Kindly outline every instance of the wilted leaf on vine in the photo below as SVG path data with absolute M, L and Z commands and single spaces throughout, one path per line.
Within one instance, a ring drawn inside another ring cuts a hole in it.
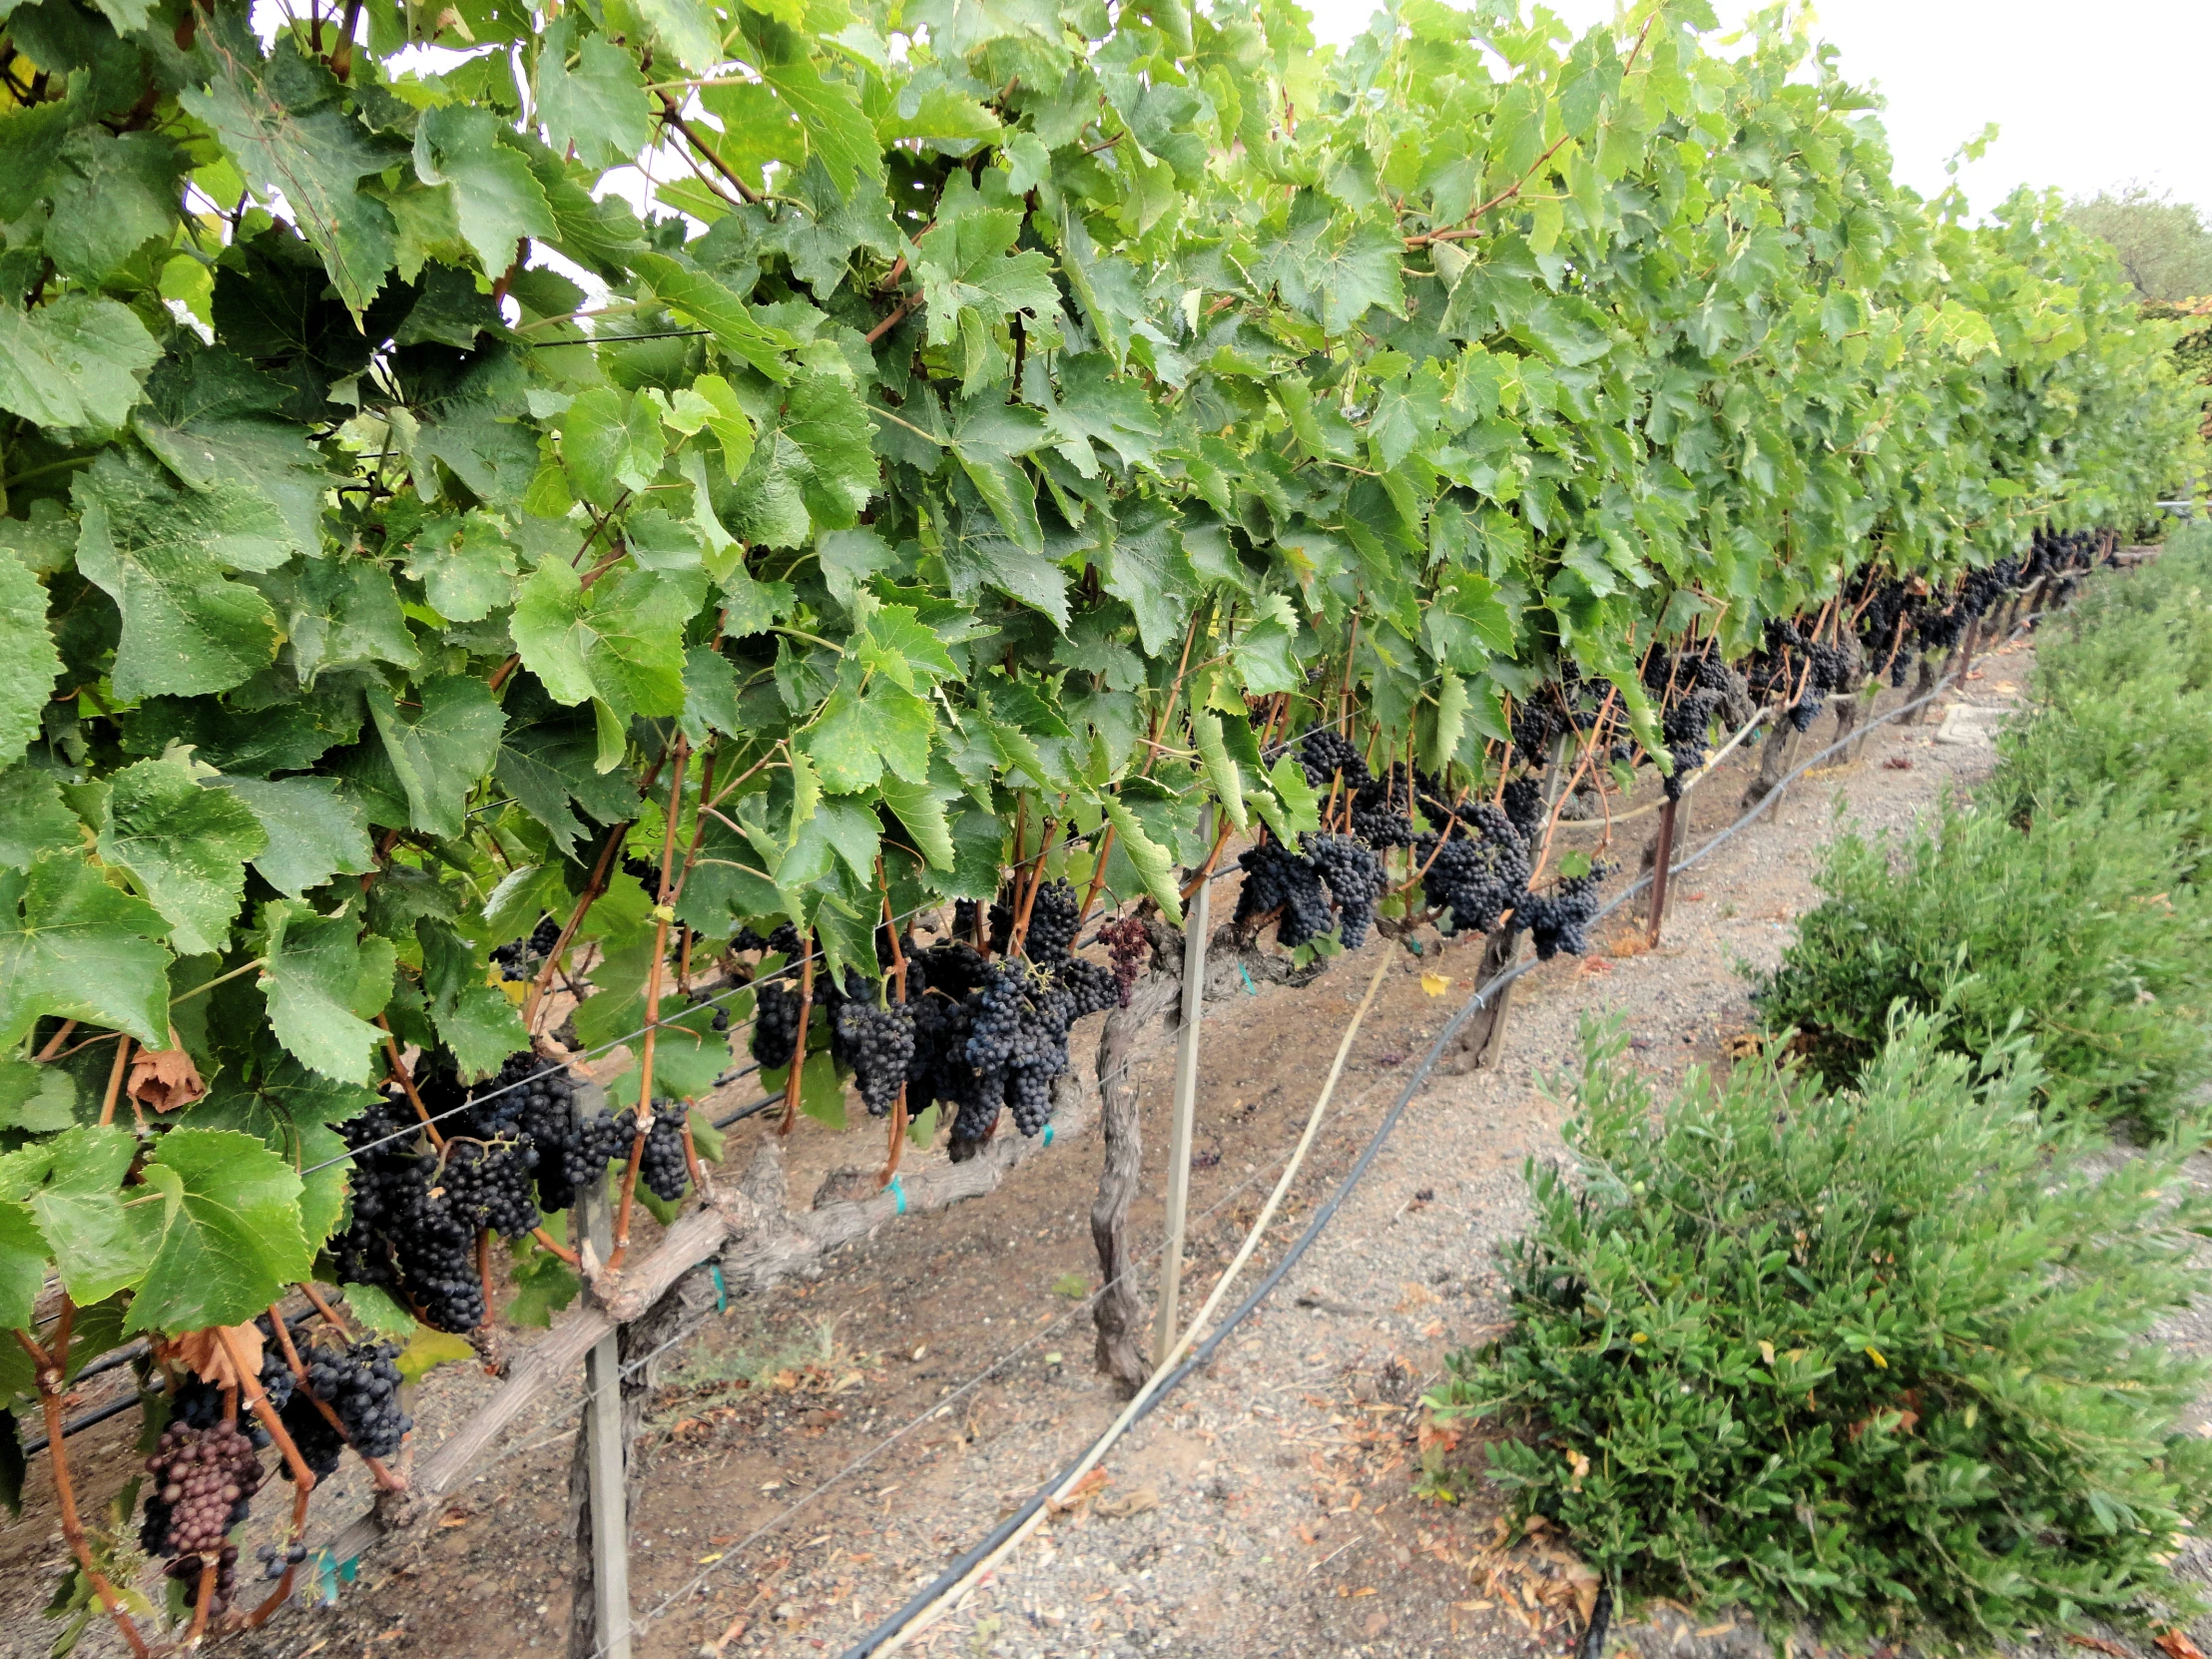
M 259 1327 L 250 1321 L 237 1325 L 202 1329 L 156 1344 L 156 1357 L 165 1363 L 186 1369 L 203 1382 L 225 1388 L 235 1388 L 241 1385 L 240 1364 L 246 1368 L 246 1374 L 259 1380 L 266 1345 Z M 239 1365 L 233 1365 L 232 1351 L 236 1351 Z
M 133 1054 L 126 1091 L 131 1099 L 157 1114 L 175 1111 L 203 1098 L 207 1089 L 189 1052 L 179 1045 L 157 1050 L 142 1046 Z

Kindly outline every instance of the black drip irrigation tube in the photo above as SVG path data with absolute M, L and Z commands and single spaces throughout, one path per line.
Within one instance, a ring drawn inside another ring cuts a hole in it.
M 1532 956 L 1507 967 L 1476 989 L 1441 1029 L 1351 1169 L 1277 1264 L 1208 1338 L 1204 1339 L 1141 1404 L 1126 1426 L 1131 1429 L 1209 1361 L 1224 1340 L 1262 1303 L 1301 1260 L 1365 1176 L 1453 1037 L 1492 996 L 1540 964 Z M 1076 1458 L 885 1620 L 845 1651 L 840 1659 L 867 1659 L 1000 1546 L 1036 1514 L 1081 1460 Z M 1953 673 L 1923 695 L 1856 727 L 1853 732 L 1798 764 L 1759 802 L 1671 867 L 1678 871 L 1697 863 L 1767 812 L 1793 782 L 1829 756 L 1862 741 L 1868 733 L 1943 696 L 1960 677 Z M 1651 884 L 1653 875 L 1641 875 L 1599 908 L 1593 921 L 1618 910 Z M 1603 1618 L 1593 1611 L 1592 1630 L 1610 1621 L 1610 1588 L 1600 1588 Z M 2015 629 L 2006 642 L 2030 630 L 2030 621 Z

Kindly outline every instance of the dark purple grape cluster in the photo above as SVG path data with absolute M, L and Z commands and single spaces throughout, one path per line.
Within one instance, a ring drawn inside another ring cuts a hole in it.
M 1376 910 L 1386 885 L 1381 861 L 1375 852 L 1359 840 L 1347 836 L 1310 834 L 1302 841 L 1305 854 L 1325 878 L 1337 911 L 1341 940 L 1346 950 L 1361 948 L 1372 930 Z
M 1325 794 L 1340 776 L 1348 790 L 1356 793 L 1373 781 L 1372 773 L 1359 751 L 1347 738 L 1330 728 L 1317 727 L 1304 734 L 1299 741 L 1299 759 L 1311 787 Z
M 533 1178 L 541 1156 L 533 1143 L 516 1137 L 486 1141 L 454 1137 L 448 1139 L 441 1180 L 450 1203 L 460 1215 L 508 1240 L 530 1233 L 542 1219 L 533 1197 Z
M 639 1177 L 646 1189 L 664 1202 L 675 1203 L 691 1185 L 684 1140 L 685 1108 L 680 1103 L 658 1100 L 640 1152 Z M 626 1161 L 637 1134 L 637 1114 L 632 1108 L 613 1117 L 612 1122 L 619 1150 L 615 1156 Z
M 1274 840 L 1244 851 L 1238 861 L 1245 874 L 1233 922 L 1241 929 L 1264 924 L 1268 916 L 1276 917 L 1278 944 L 1292 950 L 1332 930 L 1336 919 L 1317 866 Z
M 1582 875 L 1560 878 L 1549 892 L 1526 894 L 1514 914 L 1514 926 L 1527 928 L 1539 960 L 1549 960 L 1562 951 L 1575 955 L 1585 954 L 1588 943 L 1587 930 L 1600 908 L 1599 889 L 1611 866 L 1596 862 Z
M 382 1459 L 395 1455 L 413 1422 L 398 1403 L 402 1377 L 394 1361 L 399 1351 L 397 1343 L 363 1340 L 337 1350 L 308 1346 L 301 1353 L 307 1390 L 295 1393 L 282 1412 L 284 1424 L 306 1464 L 319 1480 L 336 1468 L 341 1448 L 349 1441 L 361 1455 Z M 315 1405 L 317 1399 L 330 1408 L 344 1427 L 343 1439 Z M 290 1479 L 288 1464 L 282 1472 Z
M 1354 795 L 1350 816 L 1351 833 L 1377 851 L 1410 845 L 1414 833 L 1410 813 L 1423 780 L 1403 763 L 1394 763 L 1382 777 L 1372 779 Z
M 1463 809 L 1451 822 L 1447 837 L 1439 847 L 1433 834 L 1424 835 L 1415 842 L 1414 857 L 1427 866 L 1422 881 L 1424 903 L 1439 913 L 1438 930 L 1446 934 L 1491 932 L 1505 911 L 1519 907 L 1532 869 L 1528 844 L 1502 808 L 1489 802 Z
M 782 1069 L 792 1064 L 799 1042 L 802 997 L 799 988 L 782 977 L 760 981 L 756 987 L 756 1006 L 751 1042 L 751 1054 L 764 1069 Z
M 879 1005 L 872 1000 L 856 999 L 845 1001 L 835 1012 L 832 1027 L 832 1054 L 852 1071 L 863 1104 L 872 1116 L 888 1115 L 906 1081 L 907 1070 L 915 1049 L 915 1020 L 908 1004 Z
M 1508 781 L 1503 788 L 1499 804 L 1506 820 L 1521 838 L 1532 844 L 1542 837 L 1548 816 L 1541 782 L 1536 778 L 1524 777 Z
M 1029 923 L 1024 938 L 1024 953 L 1033 961 L 1044 964 L 1056 963 L 1069 958 L 1078 928 L 1079 903 L 1071 885 L 1064 877 L 1041 883 L 1032 900 Z
M 407 1107 L 386 1097 L 344 1129 L 355 1149 L 349 1226 L 331 1245 L 342 1279 L 392 1291 L 414 1306 L 417 1316 L 440 1331 L 462 1333 L 479 1328 L 487 1314 L 473 1258 L 477 1219 L 457 1205 L 441 1183 L 437 1155 L 420 1149 L 413 1134 L 378 1145 L 396 1124 L 403 1131 L 413 1128 Z
M 1662 736 L 1670 755 L 1673 771 L 1663 782 L 1666 800 L 1679 800 L 1688 778 L 1703 764 L 1709 749 L 1710 725 L 1726 699 L 1720 690 L 1700 688 L 1683 696 L 1663 712 L 1661 722 Z
M 1053 972 L 1073 1003 L 1072 1019 L 1078 1019 L 1119 1006 L 1124 998 L 1120 977 L 1115 967 L 1083 958 L 1070 956 L 1054 967 Z

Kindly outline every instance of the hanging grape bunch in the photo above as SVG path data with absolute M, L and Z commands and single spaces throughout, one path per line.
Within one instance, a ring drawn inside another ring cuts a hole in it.
M 780 975 L 757 982 L 755 1016 L 751 1041 L 751 1054 L 764 1069 L 777 1070 L 791 1065 L 799 1043 L 802 997 L 799 988 Z
M 1041 883 L 1033 897 L 1028 927 L 1024 939 L 1024 953 L 1034 961 L 1049 964 L 1066 959 L 1070 954 L 1078 928 L 1079 905 L 1071 884 L 1064 877 Z
M 227 1541 L 230 1530 L 245 1521 L 263 1474 L 256 1448 L 234 1423 L 220 1421 L 207 1428 L 172 1422 L 143 1464 L 149 1477 L 140 1542 L 149 1554 L 174 1558 L 169 1574 L 186 1584 L 188 1599 L 195 1597 L 206 1557 L 215 1556 L 221 1570 L 209 1612 L 219 1613 L 229 1605 L 237 1549 Z
M 195 1428 L 212 1428 L 222 1421 L 229 1407 L 223 1388 L 192 1374 L 178 1382 L 171 1396 L 171 1420 Z M 281 1412 L 293 1394 L 295 1379 L 276 1341 L 267 1314 L 253 1322 L 266 1341 L 258 1380 L 272 1407 Z M 242 1411 L 239 1415 L 240 1429 L 257 1449 L 265 1448 L 273 1442 L 257 1413 Z
M 1357 748 L 1343 735 L 1328 727 L 1316 727 L 1303 735 L 1299 742 L 1299 759 L 1310 786 L 1325 797 L 1340 778 L 1348 791 L 1356 792 L 1373 781 L 1371 772 Z
M 396 1367 L 397 1343 L 363 1340 L 335 1350 L 305 1345 L 300 1353 L 306 1387 L 295 1392 L 282 1410 L 282 1420 L 304 1462 L 318 1479 L 336 1469 L 343 1446 L 349 1442 L 360 1455 L 382 1459 L 395 1455 L 412 1423 L 398 1405 L 401 1375 Z M 343 1437 L 316 1406 L 317 1399 L 329 1407 L 343 1425 Z M 280 1468 L 287 1480 L 291 1474 L 287 1463 Z
M 1402 763 L 1393 764 L 1385 776 L 1369 781 L 1354 796 L 1350 820 L 1352 833 L 1377 851 L 1410 845 L 1414 832 L 1408 809 L 1415 799 L 1416 775 Z
M 915 1021 L 908 1005 L 880 1005 L 868 999 L 849 999 L 835 1011 L 832 1027 L 832 1055 L 852 1071 L 862 1102 L 871 1116 L 888 1115 L 906 1081 L 907 1069 L 915 1050 Z
M 1359 840 L 1346 836 L 1310 834 L 1303 839 L 1304 852 L 1326 881 L 1336 908 L 1343 946 L 1350 951 L 1363 945 L 1371 932 L 1377 906 L 1386 886 L 1382 865 L 1375 852 Z
M 1292 950 L 1328 932 L 1335 924 L 1335 916 L 1316 865 L 1272 840 L 1241 853 L 1239 863 L 1246 873 L 1233 922 L 1241 930 L 1263 925 L 1271 916 L 1276 919 L 1278 944 Z
M 454 1212 L 506 1239 L 521 1237 L 539 1226 L 541 1218 L 532 1194 L 533 1178 L 540 1157 L 533 1143 L 517 1138 L 482 1140 L 448 1137 L 440 1179 Z
M 1414 856 L 1427 864 L 1422 880 L 1423 901 L 1439 915 L 1438 928 L 1447 936 L 1458 933 L 1487 933 L 1495 929 L 1503 912 L 1519 907 L 1531 872 L 1528 844 L 1500 805 L 1482 802 L 1455 815 L 1440 846 L 1434 833 L 1424 834 L 1415 841 Z
M 675 1203 L 691 1184 L 683 1134 L 685 1107 L 675 1102 L 657 1099 L 640 1154 L 639 1179 L 645 1189 L 664 1202 Z M 633 1107 L 614 1116 L 611 1123 L 617 1146 L 614 1158 L 626 1164 L 636 1139 L 637 1113 Z
M 1106 923 L 1099 929 L 1099 936 L 1109 946 L 1112 972 L 1116 985 L 1116 1003 L 1126 1009 L 1136 981 L 1149 964 L 1151 957 L 1150 935 L 1142 919 L 1132 914 Z
M 1600 886 L 1612 866 L 1593 862 L 1585 873 L 1560 878 L 1549 892 L 1526 894 L 1512 916 L 1515 928 L 1526 927 L 1539 960 L 1550 960 L 1561 951 L 1578 956 L 1587 952 L 1587 929 L 1600 907 Z

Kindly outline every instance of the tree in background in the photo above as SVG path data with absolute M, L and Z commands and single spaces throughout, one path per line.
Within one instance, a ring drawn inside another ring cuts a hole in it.
M 2196 206 L 2155 192 L 2138 182 L 2069 203 L 2066 216 L 2076 227 L 2111 244 L 2128 276 L 2146 300 L 2171 302 L 2212 292 L 2212 230 Z

